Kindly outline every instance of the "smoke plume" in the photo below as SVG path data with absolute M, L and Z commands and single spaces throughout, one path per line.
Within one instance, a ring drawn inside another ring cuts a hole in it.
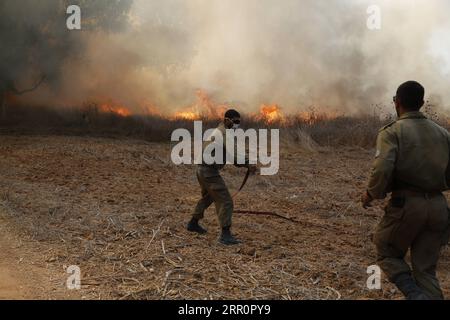
M 254 112 L 263 104 L 278 104 L 287 112 L 296 112 L 311 107 L 348 113 L 371 113 L 374 104 L 389 105 L 398 85 L 407 80 L 417 80 L 425 86 L 429 98 L 443 107 L 450 107 L 448 86 L 450 78 L 448 64 L 450 53 L 445 43 L 450 33 L 450 24 L 446 16 L 450 9 L 450 3 L 445 0 L 350 0 L 346 1 L 328 0 L 244 0 L 135 0 L 130 7 L 125 7 L 127 22 L 112 31 L 101 28 L 84 28 L 80 31 L 60 31 L 76 38 L 76 48 L 62 59 L 52 56 L 46 61 L 59 71 L 52 86 L 47 83 L 23 98 L 31 103 L 52 105 L 56 107 L 73 106 L 96 100 L 125 106 L 135 112 L 155 111 L 167 114 L 194 104 L 196 100 L 195 92 L 200 89 L 208 93 L 215 102 L 232 104 L 246 112 Z M 371 5 L 378 5 L 381 10 L 381 30 L 369 30 L 365 24 L 369 16 L 366 9 Z M 22 63 L 17 82 L 31 77 Z M 35 15 L 42 10 L 29 11 L 31 25 Z M 111 12 L 95 12 L 106 20 Z M 60 21 L 60 28 L 65 28 L 64 15 Z M 45 5 L 34 1 L 31 6 L 38 7 Z M 49 6 L 59 1 L 42 1 Z

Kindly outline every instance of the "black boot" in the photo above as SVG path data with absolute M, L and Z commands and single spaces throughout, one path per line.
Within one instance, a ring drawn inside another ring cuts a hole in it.
M 192 218 L 189 222 L 187 226 L 187 230 L 191 232 L 200 233 L 198 234 L 203 234 L 207 233 L 207 230 L 200 226 L 198 220 L 194 218 Z
M 240 243 L 242 242 L 237 239 L 231 234 L 230 227 L 224 227 L 226 228 L 222 228 L 222 232 L 220 238 L 219 237 L 219 242 L 225 245 L 235 245 Z
M 426 294 L 416 283 L 411 275 L 407 273 L 405 273 L 398 276 L 397 277 L 394 282 L 400 291 L 403 293 L 407 300 L 429 300 L 429 298 Z

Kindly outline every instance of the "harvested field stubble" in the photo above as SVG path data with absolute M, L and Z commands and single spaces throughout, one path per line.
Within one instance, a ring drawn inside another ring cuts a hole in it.
M 382 299 L 401 298 L 400 293 L 383 278 L 382 290 L 369 291 L 366 287 L 367 267 L 375 262 L 374 248 L 370 240 L 371 233 L 382 212 L 380 207 L 367 211 L 360 209 L 359 196 L 365 186 L 374 151 L 353 147 L 328 148 L 315 145 L 309 149 L 287 145 L 281 150 L 280 171 L 277 176 L 251 177 L 246 187 L 235 200 L 235 209 L 273 211 L 302 222 L 298 224 L 272 217 L 234 214 L 234 231 L 245 243 L 235 247 L 227 247 L 217 244 L 218 226 L 213 207 L 208 210 L 204 224 L 210 230 L 206 236 L 191 235 L 185 231 L 185 224 L 199 196 L 199 190 L 192 166 L 174 166 L 170 160 L 170 145 L 136 140 L 57 136 L 24 136 L 2 135 L 0 149 L 0 212 L 22 238 L 30 244 L 39 243 L 42 254 L 38 258 L 61 276 L 60 286 L 64 285 L 67 275 L 60 270 L 69 265 L 79 265 L 82 273 L 82 298 L 145 299 Z M 450 294 L 449 257 L 446 249 L 438 271 L 446 294 Z M 244 174 L 241 168 L 225 168 L 224 176 L 232 191 L 238 188 Z

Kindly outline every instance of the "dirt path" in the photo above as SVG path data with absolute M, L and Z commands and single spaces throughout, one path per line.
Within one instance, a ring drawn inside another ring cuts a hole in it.
M 25 243 L 14 232 L 9 225 L 6 219 L 0 215 L 0 300 L 17 300 L 48 299 L 64 299 L 77 298 L 76 294 L 72 292 L 64 291 L 62 284 L 63 282 L 63 273 L 56 273 L 45 266 L 41 263 L 42 257 L 38 252 L 37 248 L 32 248 L 29 243 Z M 62 279 L 55 281 L 55 276 Z
M 16 263 L 10 259 L 8 255 L 9 251 L 6 250 L 4 243 L 1 243 L 0 248 L 1 253 L 0 256 L 0 299 L 22 299 L 26 298 L 25 293 L 24 286 L 26 283 L 17 273 L 15 269 Z
M 34 294 L 34 290 L 31 285 L 29 277 L 25 271 L 20 265 L 21 261 L 21 255 L 16 252 L 15 244 L 13 243 L 12 238 L 4 224 L 4 220 L 0 219 L 0 295 L 0 299 L 26 299 L 33 298 Z

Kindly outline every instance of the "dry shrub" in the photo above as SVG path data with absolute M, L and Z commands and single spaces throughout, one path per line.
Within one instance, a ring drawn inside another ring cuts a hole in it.
M 309 133 L 302 129 L 298 127 L 292 127 L 281 130 L 280 144 L 284 147 L 291 148 L 295 148 L 299 147 L 307 151 L 314 151 L 317 149 L 318 145 L 311 137 Z
M 6 117 L 0 118 L 0 132 L 13 133 L 39 134 L 86 135 L 108 137 L 132 137 L 157 142 L 165 142 L 170 141 L 171 133 L 178 128 L 185 128 L 193 132 L 193 121 L 182 119 L 170 119 L 154 115 L 144 115 L 122 116 L 116 113 L 102 111 L 97 104 L 88 104 L 80 108 L 71 108 L 57 109 L 42 107 L 10 106 L 6 111 Z M 377 111 L 372 115 L 350 116 L 341 115 L 332 117 L 325 113 L 317 113 L 313 109 L 306 113 L 284 117 L 280 120 L 269 123 L 257 115 L 243 117 L 244 128 L 274 128 L 281 129 L 281 141 L 283 145 L 290 147 L 298 147 L 308 150 L 315 150 L 318 146 L 331 147 L 347 146 L 365 148 L 373 148 L 378 130 L 392 119 L 388 117 L 382 117 Z M 435 115 L 428 106 L 423 110 L 434 120 L 445 126 L 448 124 L 447 117 Z M 203 130 L 217 125 L 218 120 L 203 118 Z

